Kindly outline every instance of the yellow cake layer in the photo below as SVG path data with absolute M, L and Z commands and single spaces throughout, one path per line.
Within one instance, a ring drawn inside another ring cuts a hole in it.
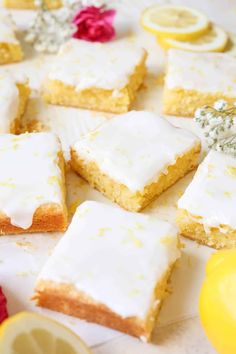
M 143 337 L 147 341 L 151 339 L 151 335 L 156 321 L 157 316 L 160 310 L 162 302 L 168 293 L 167 288 L 168 283 L 172 270 L 173 264 L 164 275 L 161 281 L 156 286 L 149 312 L 145 320 L 135 317 L 124 318 L 114 312 L 104 305 L 95 301 L 90 297 L 82 292 L 77 290 L 75 286 L 57 283 L 56 282 L 40 280 L 36 286 L 34 298 L 38 306 L 44 307 L 86 320 L 90 322 L 94 322 L 120 331 L 137 337 Z M 158 298 L 159 302 L 155 302 Z
M 232 104 L 236 101 L 236 97 L 232 97 L 226 96 L 222 93 L 214 93 L 214 94 L 202 92 L 194 90 L 187 90 L 180 88 L 171 89 L 165 88 L 164 92 L 163 101 L 163 113 L 170 115 L 180 116 L 193 117 L 195 112 L 197 108 L 201 107 L 204 105 L 213 105 L 218 99 L 223 99 L 230 104 Z
M 176 221 L 180 229 L 181 234 L 186 237 L 196 241 L 200 243 L 217 249 L 222 249 L 226 248 L 227 249 L 236 247 L 236 230 L 229 227 L 225 225 L 221 225 L 220 228 L 214 227 L 204 227 L 201 217 L 191 215 L 189 212 L 183 209 L 179 209 L 177 212 L 177 217 Z
M 12 123 L 10 128 L 10 132 L 13 134 L 17 134 L 20 133 L 21 127 L 21 119 L 25 111 L 29 97 L 30 93 L 30 89 L 27 84 L 18 83 L 17 85 L 19 92 L 19 104 L 17 112 L 17 115 L 15 119 Z
M 113 113 L 124 113 L 130 110 L 132 103 L 136 97 L 136 93 L 143 81 L 146 71 L 145 61 L 146 59 L 146 54 L 139 65 L 135 68 L 134 73 L 130 76 L 128 85 L 121 90 L 120 90 L 118 95 L 114 95 L 112 90 L 107 90 L 96 87 L 77 92 L 75 88 L 76 87 L 64 85 L 62 82 L 54 80 L 48 80 L 44 88 L 43 96 L 47 103 L 58 105 L 69 106 Z
M 7 64 L 20 61 L 23 59 L 23 52 L 20 45 L 19 44 L 11 43 L 0 43 L 0 65 L 5 64 Z
M 201 147 L 199 143 L 197 145 L 185 154 L 177 159 L 175 164 L 168 167 L 166 173 L 160 174 L 154 182 L 146 186 L 143 191 L 133 192 L 129 190 L 126 186 L 113 180 L 107 175 L 102 172 L 95 162 L 86 161 L 79 157 L 76 152 L 72 149 L 71 154 L 71 165 L 74 170 L 86 180 L 88 181 L 91 186 L 97 189 L 110 199 L 118 204 L 125 209 L 132 211 L 140 211 L 145 207 L 155 198 L 198 165 Z
M 4 0 L 4 6 L 8 8 L 23 9 L 37 9 L 36 5 L 34 0 Z M 61 0 L 44 0 L 44 2 L 48 9 L 54 9 L 58 8 L 62 6 L 62 4 Z

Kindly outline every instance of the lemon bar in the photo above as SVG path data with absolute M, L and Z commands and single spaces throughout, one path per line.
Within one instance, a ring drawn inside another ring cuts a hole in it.
M 46 101 L 52 104 L 77 107 L 94 110 L 116 113 L 121 113 L 129 111 L 135 98 L 136 93 L 143 81 L 146 70 L 145 64 L 146 56 L 146 52 L 144 49 L 137 47 L 128 41 L 122 40 L 104 44 L 98 43 L 92 43 L 80 40 L 72 39 L 62 47 L 56 60 L 53 64 L 45 84 L 43 95 Z
M 156 197 L 195 167 L 198 163 L 200 148 L 200 140 L 189 132 L 175 127 L 166 120 L 152 113 L 143 111 L 133 111 L 113 118 L 74 144 L 71 151 L 71 167 L 94 187 L 124 208 L 131 211 L 140 211 Z
M 213 105 L 216 100 L 223 99 L 232 105 L 236 100 L 236 61 L 234 57 L 230 55 L 222 53 L 194 53 L 177 50 L 169 50 L 167 73 L 165 81 L 163 105 L 163 110 L 165 114 L 180 116 L 186 116 L 193 117 L 196 109 L 204 105 Z
M 78 207 L 71 224 L 41 272 L 36 283 L 35 299 L 38 305 L 58 311 L 109 327 L 139 337 L 145 341 L 149 340 L 154 326 L 156 317 L 160 309 L 162 301 L 166 295 L 167 284 L 174 264 L 181 254 L 178 248 L 178 232 L 175 226 L 150 216 L 124 211 L 117 207 L 91 201 L 87 201 Z
M 8 8 L 19 9 L 37 9 L 39 1 L 37 0 L 4 0 L 4 6 Z M 44 3 L 48 9 L 56 9 L 62 6 L 62 1 L 60 0 L 42 0 L 42 3 Z
M 67 213 L 65 203 L 64 168 L 63 160 L 60 143 L 57 137 L 51 133 L 32 133 L 23 135 L 4 134 L 0 135 L 0 163 L 2 167 L 0 171 L 0 234 L 13 234 L 37 232 L 62 231 L 67 227 Z
M 207 156 L 199 167 L 192 181 L 179 201 L 178 205 L 177 222 L 183 235 L 204 244 L 217 249 L 224 248 L 231 248 L 236 247 L 236 220 L 235 216 L 236 194 L 236 159 L 233 157 L 220 152 L 210 151 Z
M 0 14 L 0 65 L 5 64 L 7 64 L 20 61 L 23 59 L 23 53 L 20 44 L 15 35 L 15 30 L 14 25 L 10 17 L 6 15 Z
M 1 111 L 0 120 L 0 133 L 12 133 L 14 134 L 19 132 L 21 122 L 21 118 L 25 111 L 29 96 L 30 92 L 30 88 L 28 86 L 28 81 L 24 78 L 15 78 L 9 74 L 2 74 L 0 77 L 0 107 Z

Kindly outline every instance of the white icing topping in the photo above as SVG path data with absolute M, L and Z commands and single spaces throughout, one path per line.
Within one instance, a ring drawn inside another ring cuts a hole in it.
M 0 14 L 0 43 L 8 43 L 19 44 L 19 42 L 16 38 L 14 31 L 14 25 L 10 17 L 6 15 Z
M 73 148 L 82 158 L 88 161 L 94 161 L 102 171 L 116 181 L 125 185 L 133 192 L 141 190 L 147 185 L 156 180 L 161 173 L 165 173 L 168 166 L 174 164 L 177 158 L 183 155 L 195 145 L 199 143 L 199 139 L 189 132 L 185 130 L 177 128 L 170 124 L 167 120 L 149 112 L 141 111 L 132 111 L 123 115 L 114 117 L 95 131 L 89 134 L 75 144 Z
M 18 88 L 17 88 L 15 79 L 9 75 L 5 76 L 6 75 L 0 75 L 0 93 L 1 91 L 0 98 L 0 133 L 9 133 L 10 131 L 11 124 L 15 119 L 17 117 L 17 113 L 19 105 L 19 93 Z
M 166 222 L 147 215 L 123 211 L 117 207 L 105 205 L 97 202 L 87 201 L 78 208 L 71 223 L 65 235 L 60 241 L 39 276 L 39 280 L 47 280 L 65 284 L 71 284 L 98 302 L 106 305 L 113 311 L 123 317 L 136 316 L 144 320 L 152 303 L 152 296 L 156 285 L 168 269 L 180 255 L 177 245 L 177 228 Z
M 178 207 L 186 210 L 194 216 L 201 217 L 200 222 L 209 227 L 218 227 L 224 225 L 230 226 L 235 229 L 236 227 L 235 209 L 236 203 L 236 159 L 228 155 L 211 150 L 207 156 L 199 167 L 192 181 L 181 198 L 178 203 Z
M 94 87 L 113 90 L 119 90 L 125 87 L 129 80 L 130 75 L 134 72 L 135 67 L 139 64 L 143 57 L 145 52 L 144 49 L 137 47 L 128 41 L 116 41 L 104 44 L 98 43 L 90 43 L 85 41 L 72 39 L 64 45 L 62 47 L 57 59 L 53 65 L 49 74 L 49 79 L 54 80 L 58 80 L 64 83 L 64 84 L 74 86 L 78 91 Z
M 170 50 L 168 57 L 168 68 L 167 75 L 165 80 L 167 88 L 171 89 L 176 88 L 182 88 L 188 90 L 196 90 L 201 92 L 216 93 L 222 93 L 228 96 L 236 97 L 236 61 L 234 57 L 223 53 L 196 53 L 177 50 Z
M 11 224 L 26 229 L 31 226 L 34 213 L 41 205 L 48 203 L 56 203 L 61 205 L 63 201 L 63 197 L 61 189 L 62 178 L 61 171 L 58 165 L 58 153 L 61 149 L 59 140 L 53 133 L 33 133 L 31 134 L 23 134 L 18 136 L 10 134 L 4 134 L 0 135 L 0 166 L 2 166 L 0 172 L 0 211 L 7 215 L 11 220 Z

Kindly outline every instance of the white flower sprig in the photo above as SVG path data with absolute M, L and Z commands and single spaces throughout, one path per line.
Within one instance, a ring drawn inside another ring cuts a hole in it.
M 87 6 L 101 6 L 105 3 L 101 0 L 63 0 L 63 7 L 55 11 L 51 11 L 46 9 L 45 5 L 43 0 L 36 0 L 36 4 L 38 8 L 36 16 L 30 24 L 29 28 L 26 32 L 25 40 L 33 46 L 35 50 L 39 52 L 43 52 L 56 53 L 59 49 L 61 45 L 71 38 L 73 34 L 76 30 L 76 26 L 72 23 L 74 15 L 78 9 Z
M 232 106 L 229 107 L 226 101 L 220 100 L 215 102 L 214 106 L 204 106 L 196 110 L 194 119 L 196 123 L 197 122 L 201 129 L 203 129 L 207 144 L 209 148 L 229 154 L 230 154 L 236 157 L 236 133 L 234 129 L 236 125 L 236 103 Z

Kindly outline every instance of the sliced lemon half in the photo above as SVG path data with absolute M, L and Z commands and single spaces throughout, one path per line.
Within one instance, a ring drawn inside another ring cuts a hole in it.
M 23 312 L 11 317 L 0 326 L 0 353 L 9 354 L 91 354 L 90 350 L 89 350 L 79 337 L 70 330 L 57 322 L 46 317 L 33 313 L 27 312 Z
M 207 33 L 203 35 L 199 38 L 191 41 L 182 41 L 174 39 L 161 37 L 157 37 L 157 41 L 158 41 L 162 48 L 166 49 L 173 48 L 185 50 L 189 51 L 202 52 L 222 52 L 226 48 L 228 41 L 228 37 L 227 33 L 218 26 L 212 25 L 211 29 Z
M 149 31 L 156 35 L 170 38 L 174 38 L 182 40 L 189 40 L 197 38 L 207 31 L 209 27 L 209 21 L 207 17 L 203 14 L 195 9 L 183 6 L 165 5 L 154 5 L 144 10 L 141 16 L 141 23 L 144 28 Z

